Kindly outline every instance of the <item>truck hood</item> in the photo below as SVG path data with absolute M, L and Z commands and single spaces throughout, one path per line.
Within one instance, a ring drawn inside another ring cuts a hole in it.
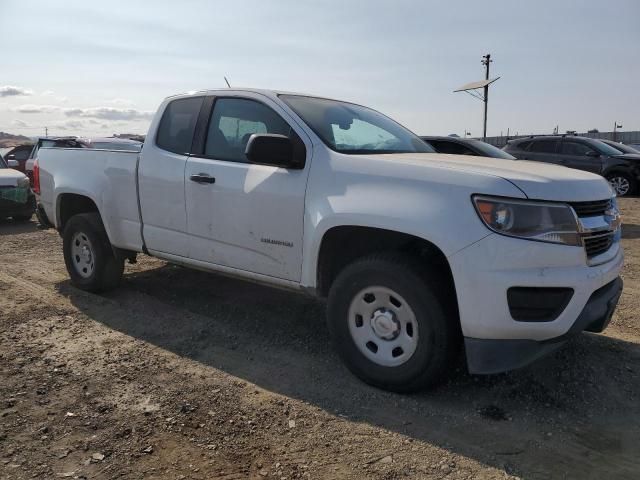
M 395 154 L 383 155 L 379 157 L 393 157 L 394 162 L 414 164 L 418 162 L 424 165 L 427 161 L 429 166 L 503 178 L 516 186 L 529 198 L 533 199 L 559 201 L 591 201 L 605 199 L 611 197 L 613 193 L 607 181 L 601 176 L 591 173 L 565 167 L 532 161 L 499 159 L 483 157 L 429 153 L 422 154 Z M 493 192 L 476 192 L 490 194 Z
M 0 168 L 0 187 L 7 187 L 16 186 L 19 179 L 25 178 L 25 175 L 17 170 L 5 168 Z

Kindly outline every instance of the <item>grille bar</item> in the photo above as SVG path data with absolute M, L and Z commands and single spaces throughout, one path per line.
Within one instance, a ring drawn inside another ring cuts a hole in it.
M 574 202 L 570 203 L 576 213 L 578 217 L 582 217 L 604 215 L 605 211 L 611 208 L 612 204 L 611 198 L 605 200 L 585 202 Z
M 592 258 L 605 252 L 612 246 L 614 238 L 614 233 L 612 232 L 606 234 L 594 236 L 587 237 L 583 238 L 586 253 L 588 258 Z

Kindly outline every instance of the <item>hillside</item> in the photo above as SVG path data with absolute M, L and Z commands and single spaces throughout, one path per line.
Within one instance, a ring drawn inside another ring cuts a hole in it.
M 0 132 L 0 148 L 7 148 L 16 146 L 24 144 L 33 143 L 33 141 L 28 137 L 20 135 L 15 135 L 4 132 Z

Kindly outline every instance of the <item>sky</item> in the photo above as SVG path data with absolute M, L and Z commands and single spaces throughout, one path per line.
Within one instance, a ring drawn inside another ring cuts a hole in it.
M 32 136 L 44 134 L 45 125 L 50 135 L 108 136 L 114 133 L 146 133 L 153 112 L 165 96 L 188 91 L 225 87 L 224 75 L 234 87 L 264 88 L 308 93 L 360 103 L 383 112 L 419 134 L 482 136 L 483 105 L 478 99 L 452 90 L 466 83 L 484 78 L 482 55 L 492 53 L 491 76 L 501 77 L 489 90 L 488 135 L 550 133 L 557 125 L 560 131 L 612 130 L 615 121 L 623 125 L 622 130 L 640 130 L 640 0 L 528 1 L 334 0 L 180 0 L 100 0 L 0 0 L 0 131 Z

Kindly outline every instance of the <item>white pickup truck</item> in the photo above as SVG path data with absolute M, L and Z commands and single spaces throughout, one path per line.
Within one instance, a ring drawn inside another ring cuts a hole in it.
M 463 345 L 469 372 L 487 374 L 519 368 L 560 346 L 566 339 L 584 330 L 600 332 L 607 326 L 622 290 L 621 220 L 609 183 L 595 174 L 533 162 L 438 154 L 411 132 L 384 115 L 360 105 L 316 97 L 270 91 L 224 89 L 175 96 L 165 99 L 151 124 L 142 152 L 41 148 L 34 176 L 47 217 L 63 237 L 65 263 L 74 286 L 90 291 L 101 291 L 118 286 L 126 258 L 133 262 L 140 252 L 183 265 L 306 292 L 328 299 L 328 324 L 340 355 L 355 374 L 373 385 L 396 391 L 411 391 L 430 385 L 450 369 Z

